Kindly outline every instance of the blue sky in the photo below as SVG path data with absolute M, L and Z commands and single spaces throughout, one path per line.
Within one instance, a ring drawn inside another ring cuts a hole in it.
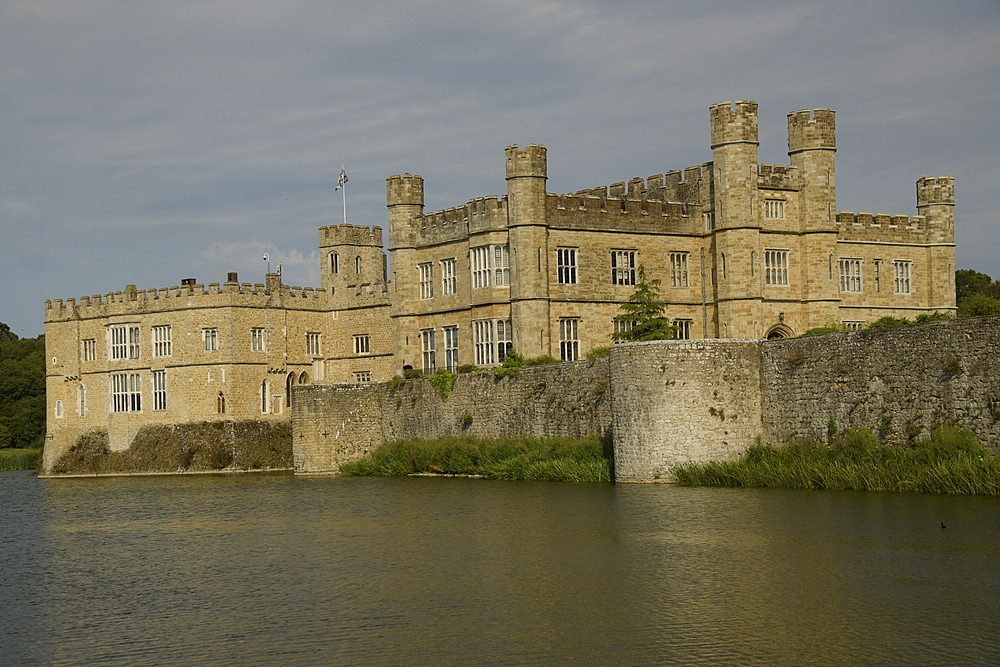
M 964 1 L 725 2 L 492 0 L 488 3 L 435 0 L 401 2 L 229 1 L 0 0 L 0 319 L 23 337 L 42 332 L 43 300 L 112 292 L 134 283 L 141 289 L 177 285 L 185 276 L 218 283 L 235 270 L 243 282 L 263 282 L 263 252 L 280 262 L 288 285 L 319 285 L 316 227 L 342 222 L 341 199 L 333 190 L 342 162 L 348 170 L 348 222 L 385 227 L 384 178 L 405 171 L 424 175 L 429 212 L 504 191 L 503 147 L 542 142 L 549 148 L 549 191 L 562 193 L 710 161 L 708 107 L 715 102 L 748 98 L 760 103 L 761 162 L 787 163 L 786 113 L 823 106 L 838 111 L 838 209 L 914 215 L 916 178 L 948 174 L 957 178 L 957 265 L 1000 276 L 1000 249 L 995 234 L 1000 176 L 1000 2 Z

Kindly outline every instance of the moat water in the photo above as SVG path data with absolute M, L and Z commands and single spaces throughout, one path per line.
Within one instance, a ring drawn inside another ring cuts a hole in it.
M 1000 665 L 1000 499 L 907 494 L 678 488 L 664 485 L 518 483 L 460 479 L 349 479 L 272 474 L 41 480 L 19 471 L 0 474 L 0 664 L 12 665 Z

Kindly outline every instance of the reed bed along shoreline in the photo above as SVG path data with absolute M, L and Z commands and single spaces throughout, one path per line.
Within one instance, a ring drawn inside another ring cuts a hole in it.
M 41 448 L 5 448 L 0 450 L 0 470 L 36 470 L 40 465 L 42 452 Z
M 915 442 L 911 448 L 881 445 L 869 429 L 851 429 L 836 438 L 830 446 L 814 441 L 800 441 L 781 448 L 768 445 L 754 445 L 738 460 L 726 462 L 692 463 L 673 468 L 670 472 L 673 482 L 683 486 L 773 487 L 803 489 L 836 489 L 1000 496 L 1000 457 L 991 456 L 969 431 L 952 427 L 940 427 L 929 438 Z
M 521 438 L 482 440 L 469 437 L 451 436 L 430 441 L 418 440 L 398 441 L 384 444 L 362 459 L 341 465 L 340 472 L 346 476 L 402 476 L 426 473 L 445 475 L 462 475 L 483 477 L 488 479 L 575 482 L 610 482 L 612 478 L 610 457 L 601 438 L 594 437 L 582 439 L 562 438 Z

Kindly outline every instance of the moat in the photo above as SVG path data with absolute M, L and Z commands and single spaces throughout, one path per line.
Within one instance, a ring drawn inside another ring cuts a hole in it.
M 684 488 L 661 485 L 522 483 L 459 479 L 353 479 L 276 474 L 40 480 L 21 471 L 0 473 L 3 631 L 0 650 L 6 665 L 240 664 L 435 665 L 659 665 L 993 665 L 1000 657 L 1000 501 L 991 498 L 878 493 Z

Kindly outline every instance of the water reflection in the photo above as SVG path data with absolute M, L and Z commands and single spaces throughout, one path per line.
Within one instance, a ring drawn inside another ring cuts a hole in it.
M 657 486 L 508 483 L 458 479 L 336 479 L 269 475 L 37 480 L 21 473 L 0 473 L 0 499 L 18 511 L 3 516 L 4 625 L 16 631 L 0 640 L 0 648 L 13 664 L 408 664 L 463 665 L 588 664 L 906 665 L 995 664 L 1000 656 L 1000 502 L 990 499 L 870 493 L 692 489 Z

